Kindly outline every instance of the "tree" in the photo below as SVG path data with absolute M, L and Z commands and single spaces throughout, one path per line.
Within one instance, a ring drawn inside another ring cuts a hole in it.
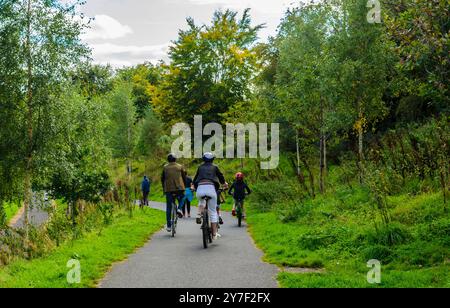
M 192 18 L 187 19 L 188 29 L 179 31 L 179 38 L 170 49 L 171 64 L 165 68 L 164 81 L 155 90 L 153 103 L 156 112 L 168 120 L 169 124 L 182 120 L 189 123 L 193 122 L 193 114 L 202 114 L 206 122 L 221 122 L 220 114 L 225 113 L 231 106 L 248 98 L 250 92 L 249 83 L 255 72 L 256 59 L 255 54 L 251 49 L 262 26 L 251 27 L 251 19 L 247 8 L 241 18 L 237 19 L 237 13 L 229 10 L 215 12 L 211 25 L 197 26 Z
M 332 26 L 335 32 L 330 43 L 334 48 L 335 61 L 341 64 L 335 73 L 338 77 L 337 84 L 337 97 L 347 105 L 345 110 L 357 136 L 357 147 L 360 170 L 360 180 L 362 181 L 364 165 L 364 135 L 368 128 L 375 128 L 378 122 L 386 116 L 388 111 L 383 98 L 388 82 L 388 69 L 392 58 L 382 25 L 369 23 L 367 19 L 367 2 L 358 0 L 338 0 L 333 2 L 335 8 L 333 22 Z
M 110 124 L 107 130 L 108 141 L 109 145 L 112 150 L 113 157 L 120 158 L 126 158 L 127 162 L 127 172 L 129 179 L 131 176 L 132 166 L 131 162 L 133 158 L 134 153 L 137 140 L 136 111 L 136 107 L 134 103 L 132 91 L 133 91 L 133 86 L 131 82 L 119 78 L 115 83 L 113 90 L 108 97 L 110 104 Z
M 65 94 L 63 99 L 64 109 L 60 110 L 58 123 L 54 123 L 54 128 L 60 131 L 59 138 L 50 142 L 55 150 L 53 154 L 48 156 L 45 165 L 53 164 L 49 172 L 49 180 L 45 187 L 52 193 L 54 198 L 60 198 L 67 202 L 71 210 L 73 224 L 75 224 L 78 211 L 77 202 L 81 200 L 95 203 L 99 202 L 101 198 L 110 189 L 110 183 L 107 171 L 107 165 L 110 153 L 107 149 L 104 134 L 107 123 L 107 112 L 105 103 L 99 97 L 93 98 L 85 98 L 83 91 L 68 84 L 65 89 Z
M 88 54 L 88 50 L 81 42 L 79 38 L 80 34 L 84 28 L 83 20 L 77 17 L 75 8 L 78 3 L 70 4 L 63 4 L 59 1 L 30 0 L 22 1 L 7 0 L 2 2 L 2 16 L 1 27 L 7 34 L 4 49 L 9 49 L 2 59 L 2 64 L 6 64 L 7 76 L 4 86 L 12 90 L 8 101 L 3 103 L 13 116 L 10 120 L 19 137 L 23 142 L 14 148 L 15 156 L 21 158 L 18 164 L 24 175 L 23 189 L 24 193 L 25 225 L 28 225 L 28 210 L 31 202 L 32 184 L 44 168 L 37 164 L 39 157 L 48 151 L 47 142 L 52 136 L 52 129 L 51 124 L 61 93 L 61 82 L 68 78 L 67 73 Z M 11 60 L 5 60 L 7 56 L 11 56 Z
M 385 23 L 389 38 L 393 43 L 392 49 L 399 58 L 396 68 L 396 73 L 392 88 L 394 96 L 400 98 L 400 102 L 397 108 L 399 113 L 412 115 L 409 119 L 414 120 L 420 117 L 435 115 L 443 111 L 448 111 L 450 104 L 450 95 L 448 83 L 450 77 L 449 42 L 450 20 L 450 6 L 448 0 L 407 0 L 399 2 L 385 1 Z

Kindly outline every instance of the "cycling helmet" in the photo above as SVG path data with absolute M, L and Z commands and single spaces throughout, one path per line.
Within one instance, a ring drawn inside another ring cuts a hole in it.
M 214 154 L 213 154 L 209 152 L 208 152 L 204 154 L 203 157 L 203 161 L 206 162 L 213 162 L 215 157 Z
M 238 172 L 235 176 L 236 180 L 243 180 L 244 178 L 244 174 L 240 172 Z
M 171 153 L 170 153 L 167 158 L 168 162 L 176 162 L 177 158 L 175 154 Z

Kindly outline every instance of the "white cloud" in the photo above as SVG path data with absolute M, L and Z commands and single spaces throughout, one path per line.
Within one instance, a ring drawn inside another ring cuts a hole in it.
M 130 26 L 122 25 L 119 21 L 107 15 L 96 15 L 90 25 L 90 27 L 82 37 L 85 40 L 105 39 L 103 40 L 111 39 L 115 39 L 123 37 L 129 34 L 134 33 Z
M 109 43 L 103 43 L 101 44 L 91 44 L 93 59 L 94 57 L 96 63 L 105 64 L 109 64 L 114 67 L 118 67 L 134 65 L 148 61 L 155 63 L 161 59 L 166 59 L 169 44 L 140 46 L 128 45 L 121 45 Z
M 239 10 L 247 8 L 252 8 L 252 10 L 258 11 L 265 14 L 276 15 L 280 15 L 292 4 L 293 0 L 189 0 L 191 3 L 199 5 L 205 5 L 216 4 L 221 6 L 221 7 Z

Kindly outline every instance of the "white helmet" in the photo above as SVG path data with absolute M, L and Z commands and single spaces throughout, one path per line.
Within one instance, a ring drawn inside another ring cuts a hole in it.
M 213 153 L 207 152 L 208 153 L 204 153 L 203 158 L 204 161 L 206 162 L 210 162 L 214 161 L 215 156 L 214 155 Z

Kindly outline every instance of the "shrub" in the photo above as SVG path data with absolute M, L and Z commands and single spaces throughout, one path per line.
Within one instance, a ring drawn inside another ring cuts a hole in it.
M 310 212 L 311 208 L 310 203 L 303 203 L 300 201 L 289 201 L 285 203 L 280 203 L 275 206 L 275 210 L 277 213 L 279 220 L 284 223 L 294 222 L 298 220 L 299 218 L 304 217 Z
M 388 263 L 391 261 L 392 257 L 392 250 L 388 247 L 381 245 L 371 245 L 362 250 L 362 257 L 363 255 L 365 261 L 369 260 L 374 259 L 381 261 L 383 263 Z
M 410 238 L 411 240 L 411 235 L 407 229 L 402 225 L 398 223 L 390 223 L 379 228 L 374 232 L 367 232 L 367 239 L 370 244 L 377 244 L 387 246 L 391 246 L 406 243 Z
M 268 211 L 272 209 L 274 205 L 287 203 L 285 202 L 290 201 L 296 201 L 301 200 L 304 195 L 299 186 L 291 181 L 286 180 L 284 181 L 266 181 L 254 184 L 253 186 L 252 203 L 258 211 L 264 212 Z
M 301 235 L 298 240 L 298 245 L 303 248 L 309 250 L 313 251 L 323 247 L 325 247 L 332 244 L 336 241 L 336 236 L 332 234 L 318 233 L 320 234 L 314 233 L 308 233 Z

